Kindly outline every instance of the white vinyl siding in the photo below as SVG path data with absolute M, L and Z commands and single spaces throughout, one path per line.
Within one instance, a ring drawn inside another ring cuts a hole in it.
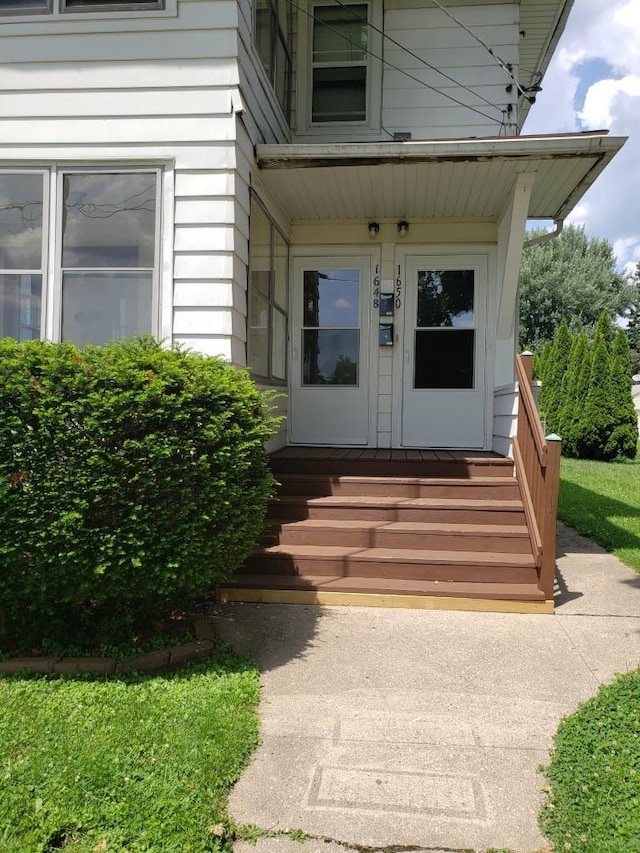
M 140 169 L 159 167 L 164 173 L 159 232 L 162 248 L 158 263 L 158 336 L 206 353 L 219 355 L 239 365 L 246 364 L 246 266 L 248 262 L 249 173 L 237 147 L 239 98 L 238 37 L 238 7 L 235 0 L 179 0 L 173 16 L 147 11 L 107 15 L 83 13 L 0 20 L 0 53 L 3 58 L 3 88 L 0 94 L 0 171 L 27 167 L 31 162 L 62 169 Z M 53 338 L 57 332 L 51 325 L 43 333 Z
M 458 138 L 516 134 L 518 96 L 512 79 L 493 56 L 468 32 L 435 6 L 414 0 L 386 0 L 383 17 L 375 0 L 370 0 L 369 57 L 370 88 L 367 121 L 351 128 L 346 121 L 324 125 L 311 121 L 312 73 L 311 23 L 307 14 L 299 13 L 300 42 L 296 72 L 296 138 L 302 142 L 336 142 L 388 140 L 396 133 L 410 133 L 412 139 Z M 518 76 L 519 46 L 519 4 L 514 2 L 481 3 L 474 0 L 458 0 L 446 4 L 451 13 L 484 41 L 503 62 L 511 64 L 514 76 Z M 374 57 L 384 57 L 384 65 Z M 384 38 L 374 27 L 384 31 Z

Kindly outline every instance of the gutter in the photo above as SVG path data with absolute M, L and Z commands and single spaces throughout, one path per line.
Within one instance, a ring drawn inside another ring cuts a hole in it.
M 538 236 L 529 240 L 524 241 L 523 245 L 523 249 L 525 249 L 540 245 L 558 237 L 562 233 L 564 226 L 564 219 L 558 219 L 554 221 L 555 230 Z

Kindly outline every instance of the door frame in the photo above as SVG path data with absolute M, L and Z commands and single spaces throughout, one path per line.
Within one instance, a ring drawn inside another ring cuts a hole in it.
M 403 448 L 404 389 L 405 351 L 406 345 L 412 345 L 411 341 L 406 341 L 406 335 L 412 332 L 411 323 L 406 323 L 406 295 L 409 284 L 407 277 L 408 260 L 415 257 L 424 258 L 447 258 L 454 264 L 460 263 L 460 268 L 464 266 L 465 258 L 471 259 L 480 256 L 486 259 L 486 268 L 484 318 L 484 362 L 482 376 L 484 383 L 484 436 L 482 450 L 490 449 L 492 445 L 493 427 L 493 391 L 492 371 L 495 345 L 494 325 L 490 319 L 495 316 L 495 287 L 491 285 L 496 279 L 496 248 L 492 246 L 467 244 L 431 245 L 396 246 L 394 264 L 395 270 L 399 268 L 402 279 L 402 304 L 394 319 L 396 328 L 397 342 L 394 347 L 393 372 L 392 437 L 392 447 Z
M 377 448 L 378 371 L 378 312 L 373 309 L 373 283 L 376 273 L 381 267 L 381 243 L 364 243 L 345 246 L 337 244 L 331 246 L 304 245 L 290 246 L 289 261 L 289 350 L 288 355 L 290 367 L 288 385 L 290 400 L 287 421 L 287 441 L 289 445 L 318 446 L 326 446 L 318 443 L 294 441 L 292 437 L 292 426 L 293 422 L 291 400 L 294 393 L 294 366 L 296 362 L 294 352 L 302 326 L 295 324 L 295 318 L 298 313 L 295 309 L 294 300 L 300 295 L 297 289 L 300 283 L 296 281 L 296 275 L 302 263 L 307 259 L 311 262 L 326 260 L 330 262 L 355 260 L 365 258 L 369 259 L 371 275 L 368 282 L 362 282 L 367 292 L 365 315 L 361 318 L 361 333 L 366 329 L 369 344 L 363 350 L 367 357 L 368 432 L 367 444 L 352 445 L 344 444 L 334 446 L 369 448 Z

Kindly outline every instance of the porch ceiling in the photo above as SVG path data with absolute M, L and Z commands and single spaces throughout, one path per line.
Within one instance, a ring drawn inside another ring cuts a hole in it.
M 263 182 L 292 220 L 411 218 L 498 219 L 509 202 L 511 188 L 519 172 L 535 173 L 528 217 L 538 219 L 565 219 L 627 139 L 623 137 L 608 137 L 606 130 L 588 133 L 548 136 L 400 142 L 329 144 L 257 145 L 256 155 Z

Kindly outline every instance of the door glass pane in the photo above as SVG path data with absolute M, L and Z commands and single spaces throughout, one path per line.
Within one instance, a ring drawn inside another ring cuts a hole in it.
M 417 327 L 474 327 L 474 270 L 419 270 L 418 278 Z
M 34 274 L 8 274 L 0 276 L 0 337 L 10 337 L 19 341 L 36 339 L 40 338 L 42 276 Z
M 321 327 L 359 327 L 359 270 L 306 270 L 304 274 L 304 326 Z
M 41 270 L 42 260 L 43 176 L 38 174 L 24 174 L 0 174 L 0 269 L 9 270 Z
M 269 324 L 269 304 L 259 293 L 253 292 L 250 296 L 249 352 L 249 364 L 256 374 L 263 376 L 269 376 L 268 364 L 269 352 L 268 340 Z
M 152 273 L 144 271 L 110 272 L 67 272 L 63 273 L 62 294 L 62 339 L 80 345 L 88 343 L 101 345 L 110 340 L 118 340 L 138 334 L 149 334 L 152 330 Z
M 302 331 L 303 337 L 303 385 L 329 385 L 358 386 L 359 331 L 355 329 L 306 329 Z
M 63 246 L 62 267 L 136 267 L 153 268 L 155 252 L 156 174 L 121 174 L 81 174 L 65 175 L 63 182 L 64 203 L 63 212 Z
M 351 5 L 349 6 L 319 6 L 314 8 L 313 47 L 313 61 L 327 63 L 354 61 L 365 61 L 368 41 L 367 5 Z
M 415 356 L 414 389 L 472 389 L 474 385 L 474 352 L 475 330 L 442 329 L 433 331 L 415 330 Z
M 356 67 L 313 68 L 312 121 L 317 122 L 346 121 L 366 121 L 366 78 L 367 70 L 365 66 L 354 66 Z

